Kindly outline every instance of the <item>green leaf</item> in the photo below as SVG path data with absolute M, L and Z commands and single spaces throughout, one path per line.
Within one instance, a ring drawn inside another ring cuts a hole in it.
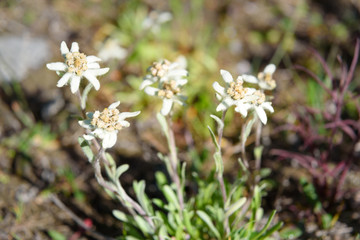
M 209 131 L 211 135 L 212 140 L 216 148 L 216 150 L 213 156 L 215 161 L 216 168 L 216 172 L 220 173 L 221 175 L 223 172 L 223 162 L 221 154 L 221 150 L 219 145 L 216 139 L 216 137 L 210 126 L 208 126 Z
M 120 165 L 116 170 L 115 175 L 115 180 L 118 180 L 123 173 L 129 169 L 129 165 L 127 164 L 122 164 L 124 165 Z
M 220 152 L 220 147 L 216 139 L 216 137 L 210 126 L 208 126 L 209 131 L 211 135 L 212 140 L 216 148 L 216 152 Z
M 224 128 L 224 124 L 222 120 L 218 117 L 215 115 L 210 115 L 211 119 L 212 118 L 217 122 L 218 126 L 219 129 L 223 129 Z
M 85 88 L 82 94 L 81 105 L 81 109 L 85 109 L 86 107 L 86 105 L 87 97 L 90 91 L 93 86 L 90 82 Z
M 300 228 L 295 227 L 291 226 L 292 227 L 287 227 L 283 228 L 280 232 L 280 238 L 283 239 L 298 239 L 302 234 L 302 232 Z
M 86 141 L 83 137 L 79 137 L 78 140 L 79 144 L 82 149 L 82 150 L 90 163 L 94 160 L 94 155 L 90 146 L 87 140 Z
M 140 215 L 136 215 L 135 214 L 134 219 L 137 224 L 137 225 L 144 234 L 150 234 L 150 235 L 154 233 L 153 229 L 151 227 L 147 221 L 142 217 Z
M 191 222 L 191 218 L 193 217 L 194 213 L 193 211 L 189 211 L 185 209 L 183 211 L 183 217 L 185 226 L 189 233 L 192 239 L 198 239 L 198 237 L 194 227 Z
M 254 207 L 257 209 L 261 207 L 261 192 L 257 184 L 254 189 L 254 197 L 253 199 L 254 203 Z
M 243 162 L 241 158 L 238 158 L 238 162 L 243 172 L 248 172 L 248 170 Z
M 145 181 L 143 180 L 139 182 L 135 181 L 133 183 L 133 187 L 138 200 L 140 204 L 144 209 L 146 213 L 150 216 L 154 215 L 153 214 L 153 209 L 152 209 L 150 201 L 145 193 Z
M 265 233 L 265 232 L 269 227 L 276 213 L 276 210 L 273 210 L 267 222 L 260 232 L 255 236 L 255 239 L 259 238 L 261 235 Z
M 50 239 L 57 240 L 66 240 L 66 236 L 65 236 L 61 233 L 55 230 L 50 230 L 48 231 L 47 231 L 49 235 L 52 238 Z
M 110 166 L 116 166 L 116 165 L 115 161 L 111 155 L 112 154 L 106 153 L 105 154 L 106 158 L 108 161 Z
M 196 212 L 199 217 L 205 222 L 211 231 L 215 236 L 218 239 L 222 238 L 221 237 L 219 232 L 214 225 L 211 219 L 205 212 L 201 210 L 197 210 Z
M 316 192 L 316 190 L 313 184 L 308 182 L 305 178 L 301 178 L 300 181 L 300 183 L 302 187 L 306 197 L 307 197 L 312 205 L 313 205 L 315 213 L 316 212 L 320 212 L 322 208 L 322 205 L 320 200 Z
M 157 206 L 161 208 L 164 208 L 164 204 L 165 205 L 163 201 L 161 199 L 155 198 L 151 200 L 153 201 L 152 202 Z
M 244 197 L 242 198 L 241 198 L 237 201 L 231 205 L 230 206 L 227 210 L 225 214 L 226 219 L 227 218 L 230 217 L 230 216 L 244 205 L 246 201 L 246 198 Z
M 126 236 L 125 239 L 128 240 L 140 240 L 143 238 L 139 238 L 132 236 Z
M 268 177 L 271 173 L 271 169 L 269 168 L 261 168 L 260 171 L 260 175 L 263 179 L 264 178 Z
M 276 224 L 262 235 L 259 239 L 260 240 L 265 240 L 271 235 L 275 232 L 277 231 L 283 226 L 283 222 L 280 222 Z
M 332 222 L 333 217 L 332 216 L 331 214 L 325 213 L 326 214 L 322 214 L 321 218 L 322 222 L 322 225 L 323 229 L 327 229 L 331 228 Z
M 169 204 L 173 204 L 176 208 L 180 210 L 180 205 L 177 198 L 175 193 L 171 187 L 167 185 L 166 184 L 163 188 L 163 192 L 165 196 L 165 197 L 169 203 Z
M 123 222 L 129 222 L 129 216 L 124 213 L 121 211 L 117 210 L 113 210 L 112 213 L 114 216 L 115 217 L 119 220 Z
M 254 154 L 256 160 L 261 159 L 263 148 L 263 146 L 259 146 L 254 148 Z
M 215 152 L 213 156 L 215 161 L 216 171 L 218 173 L 223 174 L 223 172 L 224 170 L 222 157 L 220 152 Z
M 260 207 L 256 209 L 256 214 L 255 219 L 256 221 L 260 221 L 262 218 L 264 214 L 264 212 L 263 208 Z
M 115 182 L 117 181 L 117 178 L 115 177 L 116 173 L 116 165 L 115 161 L 109 153 L 105 153 L 105 156 L 108 162 L 109 163 L 105 164 L 105 169 L 108 176 Z
M 243 137 L 242 142 L 246 142 L 246 140 L 250 134 L 252 127 L 256 120 L 255 116 L 254 118 L 253 118 L 246 124 L 245 128 L 245 132 L 243 136 L 241 137 Z
M 156 181 L 158 185 L 158 186 L 162 187 L 162 186 L 167 184 L 167 182 L 168 184 L 167 179 L 164 173 L 159 171 L 158 170 L 155 174 Z

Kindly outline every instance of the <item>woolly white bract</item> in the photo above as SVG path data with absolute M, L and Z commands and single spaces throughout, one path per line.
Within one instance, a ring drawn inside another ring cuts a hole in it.
M 264 93 L 254 88 L 244 87 L 243 85 L 244 81 L 249 80 L 253 80 L 255 84 L 256 78 L 250 75 L 238 76 L 235 81 L 232 76 L 228 71 L 224 70 L 219 70 L 225 83 L 225 87 L 223 87 L 217 82 L 213 82 L 213 87 L 216 92 L 216 96 L 220 102 L 215 111 L 223 111 L 227 110 L 230 106 L 236 106 L 235 111 L 240 113 L 243 117 L 247 117 L 249 110 L 254 110 L 256 114 L 264 125 L 267 123 L 267 117 L 265 111 L 266 110 L 271 112 L 275 111 L 271 105 L 271 102 L 265 101 L 266 97 Z
M 65 59 L 65 62 L 58 62 L 50 63 L 46 65 L 49 70 L 56 71 L 59 76 L 61 77 L 57 84 L 57 87 L 62 87 L 70 82 L 70 87 L 72 94 L 78 91 L 82 77 L 84 77 L 93 85 L 96 90 L 99 90 L 100 86 L 100 83 L 96 76 L 105 75 L 109 70 L 109 68 L 100 68 L 100 66 L 97 62 L 101 61 L 101 59 L 95 56 L 87 56 L 84 54 L 79 52 L 79 46 L 77 42 L 73 42 L 70 51 L 64 41 L 63 41 L 60 48 L 61 53 Z
M 257 77 L 257 78 L 253 76 L 249 75 L 243 75 L 244 82 L 245 81 L 249 83 L 258 84 L 259 87 L 264 90 L 273 90 L 276 86 L 276 82 L 273 78 L 273 74 L 275 71 L 276 70 L 276 66 L 273 64 L 269 64 L 264 68 L 263 72 L 260 72 Z
M 102 140 L 102 147 L 105 149 L 113 147 L 117 141 L 117 137 L 118 131 L 125 127 L 129 127 L 130 123 L 124 119 L 130 117 L 134 117 L 140 114 L 140 111 L 132 112 L 126 112 L 120 113 L 120 111 L 116 108 L 120 105 L 120 101 L 111 104 L 108 108 L 105 108 L 102 112 L 98 111 L 86 113 L 89 119 L 79 121 L 80 126 L 90 130 L 91 132 L 83 136 L 87 140 L 91 140 L 96 137 Z
M 168 115 L 171 111 L 174 101 L 183 106 L 186 99 L 186 97 L 180 94 L 182 87 L 189 81 L 183 77 L 186 77 L 188 73 L 184 68 L 186 67 L 186 60 L 181 58 L 176 62 L 172 63 L 167 60 L 163 60 L 159 62 L 154 62 L 152 66 L 148 70 L 149 74 L 145 76 L 145 77 L 139 89 L 144 89 L 144 92 L 152 96 L 157 96 L 163 99 L 163 103 L 161 113 L 163 115 Z

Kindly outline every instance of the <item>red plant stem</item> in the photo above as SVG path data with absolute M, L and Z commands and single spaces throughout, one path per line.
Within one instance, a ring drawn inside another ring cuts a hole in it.
M 347 73 L 343 71 L 347 71 L 344 69 L 342 70 L 343 72 L 342 76 L 344 84 L 343 88 L 341 88 L 337 98 L 335 99 L 336 103 L 336 111 L 334 119 L 334 121 L 332 121 L 336 124 L 341 121 L 341 113 L 343 106 L 344 96 L 353 77 L 353 76 L 358 59 L 359 55 L 360 42 L 357 38 L 354 54 L 354 56 L 348 73 Z M 332 128 L 332 130 L 330 138 L 331 139 L 330 146 L 330 151 L 332 151 L 335 134 L 338 128 Z
M 325 90 L 330 96 L 334 97 L 334 93 L 320 80 L 318 76 L 317 76 L 311 71 L 304 67 L 299 65 L 295 65 L 294 68 L 305 72 L 310 76 Z

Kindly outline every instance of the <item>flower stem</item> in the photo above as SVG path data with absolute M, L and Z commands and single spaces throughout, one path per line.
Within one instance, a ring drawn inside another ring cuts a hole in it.
M 260 147 L 261 143 L 261 136 L 262 128 L 262 124 L 259 118 L 257 118 L 256 123 L 256 134 L 255 147 Z M 255 177 L 255 184 L 257 184 L 260 180 L 260 175 L 261 161 L 262 159 L 261 154 L 260 156 L 255 158 L 255 172 L 256 176 Z
M 144 209 L 134 200 L 128 195 L 122 187 L 120 183 L 116 185 L 119 187 L 114 187 L 114 185 L 110 185 L 103 177 L 101 171 L 101 165 L 100 163 L 101 159 L 106 160 L 104 157 L 105 155 L 105 150 L 102 148 L 100 148 L 99 152 L 96 157 L 96 158 L 93 162 L 94 167 L 95 171 L 95 176 L 99 184 L 104 188 L 112 192 L 116 195 L 118 199 L 128 210 L 131 214 L 131 215 L 135 216 L 138 215 L 134 212 L 133 208 L 140 215 L 146 219 L 146 220 L 152 228 L 156 228 L 152 220 L 146 213 Z M 128 206 L 129 203 L 131 207 Z
M 249 169 L 249 164 L 247 159 L 245 150 L 246 138 L 245 136 L 246 132 L 246 127 L 249 120 L 248 119 L 246 123 L 242 125 L 241 140 L 241 146 L 242 160 L 246 169 Z
M 97 139 L 93 139 L 93 143 L 98 151 L 98 153 L 92 163 L 95 170 L 95 176 L 98 182 L 103 188 L 108 190 L 116 195 L 117 199 L 127 208 L 131 215 L 136 216 L 136 212 L 145 218 L 151 227 L 155 229 L 155 226 L 152 220 L 146 213 L 144 209 L 134 200 L 128 195 L 119 182 L 116 186 L 111 184 L 104 179 L 101 172 L 101 160 L 106 164 L 110 163 L 106 158 L 105 149 L 101 145 Z M 86 118 L 86 109 L 81 106 L 82 100 L 82 96 L 79 89 L 76 93 L 78 97 L 83 118 Z M 132 207 L 129 207 L 129 203 L 130 205 Z
M 85 120 L 86 117 L 86 111 L 84 107 L 83 109 L 81 102 L 82 104 L 82 96 L 80 90 L 79 90 L 75 92 L 77 93 L 76 94 L 79 100 L 81 110 L 82 116 Z
M 224 211 L 227 200 L 227 196 L 226 189 L 224 182 L 223 175 L 223 171 L 219 171 L 217 175 L 222 195 L 224 207 Z M 224 127 L 219 126 L 218 129 L 218 142 L 220 149 L 220 153 L 221 151 L 221 142 L 223 134 Z M 224 223 L 224 227 L 226 230 L 226 232 L 229 236 L 230 230 L 229 225 L 229 221 L 227 217 L 226 216 Z M 224 126 L 224 121 L 227 110 L 223 111 L 223 112 L 221 120 Z
M 182 217 L 182 211 L 184 208 L 183 191 L 181 186 L 180 179 L 178 173 L 178 161 L 177 157 L 175 140 L 174 133 L 172 127 L 172 122 L 170 116 L 167 116 L 168 131 L 168 135 L 169 139 L 168 140 L 170 155 L 170 159 L 171 171 L 170 176 L 171 174 L 172 179 L 176 186 L 177 196 L 179 201 L 180 209 L 180 214 Z

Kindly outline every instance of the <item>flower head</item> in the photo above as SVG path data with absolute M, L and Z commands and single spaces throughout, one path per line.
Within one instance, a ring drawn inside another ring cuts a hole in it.
M 181 87 L 187 83 L 187 79 L 183 79 L 187 75 L 187 71 L 184 69 L 186 65 L 186 60 L 181 58 L 176 62 L 172 63 L 167 60 L 163 60 L 159 62 L 154 62 L 152 66 L 148 68 L 149 73 L 144 79 L 140 89 L 144 89 L 145 93 L 152 96 L 157 96 L 163 99 L 163 105 L 161 110 L 161 114 L 165 115 L 169 114 L 172 108 L 174 101 L 182 105 L 183 105 L 186 98 L 185 96 L 181 95 Z M 154 84 L 156 86 L 149 86 Z
M 120 45 L 119 41 L 112 38 L 109 38 L 102 44 L 98 53 L 98 55 L 102 60 L 107 61 L 111 59 L 116 59 L 120 60 L 124 59 L 127 55 L 128 54 L 127 50 Z
M 266 66 L 263 72 L 258 73 L 258 74 L 257 78 L 253 76 L 249 75 L 243 75 L 244 81 L 251 83 L 258 84 L 261 89 L 266 90 L 273 90 L 276 86 L 276 82 L 273 78 L 273 73 L 275 72 L 276 68 L 277 67 L 273 64 L 270 64 Z
M 248 116 L 248 111 L 254 110 L 256 114 L 264 125 L 267 123 L 267 118 L 265 110 L 267 110 L 271 112 L 275 111 L 271 105 L 271 102 L 266 101 L 266 97 L 262 90 L 257 90 L 253 88 L 249 88 L 243 86 L 245 78 L 244 76 L 238 76 L 236 80 L 234 80 L 230 73 L 225 70 L 221 70 L 220 72 L 225 83 L 225 87 L 222 87 L 218 82 L 214 82 L 213 87 L 220 102 L 215 111 L 223 111 L 227 110 L 231 106 L 235 105 L 235 111 L 240 113 L 244 117 Z M 251 77 L 257 79 L 254 77 L 249 75 L 245 75 L 248 79 Z
M 236 106 L 235 111 L 239 112 L 244 117 L 246 117 L 249 110 L 254 110 L 256 114 L 264 125 L 267 123 L 267 116 L 265 112 L 265 110 L 267 110 L 273 114 L 274 110 L 272 106 L 272 102 L 266 101 L 266 97 L 264 93 L 262 91 L 256 90 L 252 95 L 254 100 L 247 102 L 240 101 L 236 103 Z
M 186 97 L 180 94 L 181 90 L 181 87 L 187 83 L 187 79 L 183 79 L 179 80 L 173 80 L 161 82 L 158 84 L 158 88 L 149 86 L 144 89 L 145 93 L 152 96 L 157 96 L 163 99 L 163 105 L 161 110 L 161 114 L 165 116 L 169 114 L 172 108 L 174 102 L 176 102 L 180 104 L 180 105 L 184 105 L 184 101 L 186 100 Z
M 87 113 L 88 119 L 80 121 L 79 120 L 79 124 L 83 127 L 87 129 L 92 130 L 89 134 L 85 134 L 84 137 L 87 140 L 91 140 L 96 137 L 102 139 L 102 147 L 106 149 L 106 148 L 110 148 L 114 146 L 117 139 L 117 135 L 118 131 L 126 127 L 130 126 L 129 122 L 124 119 L 131 117 L 137 116 L 141 111 L 133 112 L 125 112 L 121 113 L 117 108 L 120 104 L 119 101 L 112 104 L 107 108 L 105 108 L 102 112 L 98 111 Z
M 71 92 L 74 93 L 79 89 L 81 77 L 87 78 L 89 82 L 93 85 L 96 90 L 99 90 L 100 86 L 100 83 L 96 77 L 102 75 L 103 75 L 109 71 L 109 68 L 100 68 L 100 66 L 97 62 L 101 61 L 101 59 L 95 56 L 87 56 L 83 53 L 79 53 L 79 46 L 77 42 L 73 42 L 70 51 L 64 41 L 61 44 L 60 50 L 66 62 L 60 62 L 50 63 L 46 65 L 49 70 L 57 71 L 57 74 L 61 76 L 61 77 L 57 84 L 57 87 L 62 87 L 68 83 L 70 83 Z
M 213 88 L 215 89 L 217 98 L 220 102 L 215 111 L 224 111 L 230 107 L 237 104 L 239 102 L 245 103 L 251 101 L 255 99 L 252 94 L 256 91 L 254 88 L 248 88 L 243 86 L 244 81 L 240 75 L 235 81 L 232 76 L 228 71 L 224 70 L 220 70 L 222 77 L 225 82 L 225 87 L 223 87 L 217 82 L 213 82 Z
M 171 20 L 172 18 L 172 14 L 168 12 L 163 12 L 151 11 L 149 15 L 144 20 L 142 24 L 143 28 L 147 30 L 150 29 L 153 33 L 157 33 L 160 31 L 161 27 L 162 24 Z
M 148 73 L 144 78 L 144 79 L 140 87 L 141 90 L 148 86 L 152 85 L 156 82 L 163 82 L 173 80 L 177 80 L 182 79 L 188 75 L 188 72 L 184 69 L 186 64 L 182 58 L 181 58 L 177 61 L 172 63 L 169 61 L 165 59 L 158 62 L 154 62 L 148 69 Z

